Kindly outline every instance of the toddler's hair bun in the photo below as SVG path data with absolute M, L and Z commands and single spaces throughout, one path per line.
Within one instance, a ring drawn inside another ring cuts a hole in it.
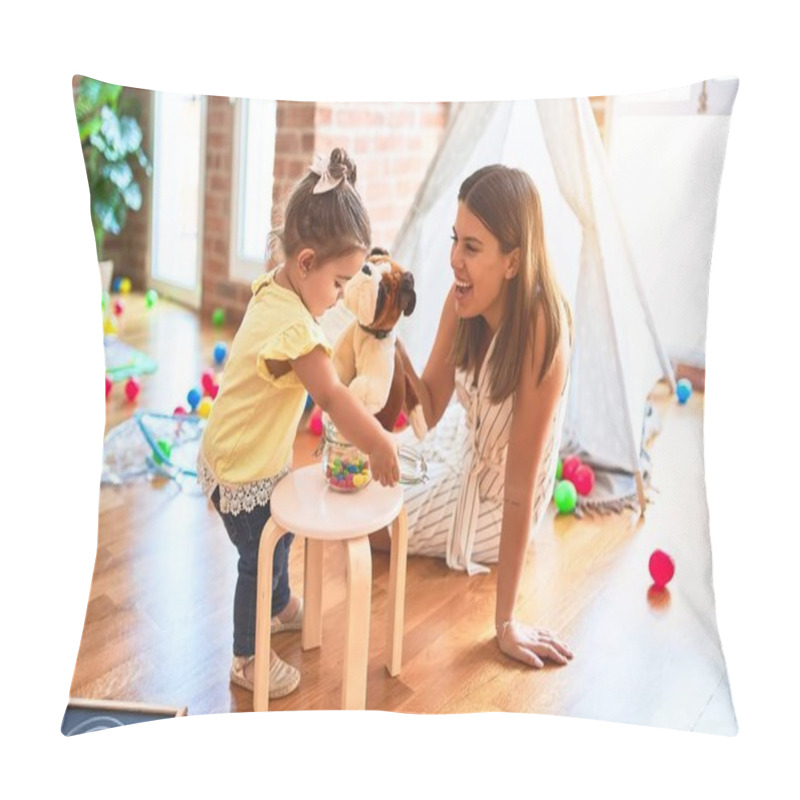
M 354 162 L 343 148 L 335 148 L 331 151 L 330 158 L 330 164 L 328 170 L 333 179 L 345 178 L 350 184 L 354 186 L 356 182 L 357 170 Z

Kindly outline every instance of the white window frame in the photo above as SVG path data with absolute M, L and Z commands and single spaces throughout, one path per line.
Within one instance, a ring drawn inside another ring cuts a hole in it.
M 246 283 L 252 282 L 264 272 L 267 260 L 267 239 L 264 240 L 264 256 L 259 259 L 252 259 L 241 256 L 239 252 L 239 216 L 242 184 L 241 177 L 242 137 L 244 129 L 244 116 L 249 99 L 239 98 L 234 101 L 235 106 L 232 155 L 231 202 L 229 246 L 229 276 L 231 280 Z M 272 213 L 272 188 L 274 184 L 274 160 L 273 163 L 273 174 L 270 186 L 269 211 L 270 221 Z M 272 101 L 275 106 L 277 112 L 277 103 Z M 274 137 L 272 144 L 274 150 Z

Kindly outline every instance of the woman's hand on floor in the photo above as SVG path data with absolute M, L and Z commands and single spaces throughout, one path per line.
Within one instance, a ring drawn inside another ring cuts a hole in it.
M 497 640 L 501 651 L 510 657 L 538 669 L 544 667 L 544 658 L 561 665 L 566 665 L 573 655 L 570 649 L 553 634 L 549 631 L 521 623 L 515 620 L 508 620 L 497 627 Z

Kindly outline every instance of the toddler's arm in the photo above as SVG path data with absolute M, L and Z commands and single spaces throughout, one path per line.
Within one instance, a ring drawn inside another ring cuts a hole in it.
M 342 436 L 368 455 L 373 476 L 382 484 L 392 486 L 398 481 L 400 473 L 395 440 L 392 435 L 385 431 L 377 421 L 339 380 L 331 360 L 321 347 L 316 347 L 310 352 L 290 362 L 292 368 L 316 402 L 331 418 Z

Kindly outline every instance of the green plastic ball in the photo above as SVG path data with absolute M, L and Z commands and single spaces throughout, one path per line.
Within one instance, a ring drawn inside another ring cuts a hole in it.
M 564 514 L 572 513 L 576 507 L 578 494 L 574 485 L 571 481 L 563 480 L 557 484 L 554 495 L 554 500 L 559 513 Z
M 561 458 L 558 459 L 556 474 L 556 481 L 561 481 L 563 473 L 563 462 Z
M 158 300 L 158 295 L 157 291 L 153 289 L 149 289 L 145 295 L 145 303 L 147 308 L 152 308 Z
M 110 298 L 108 293 L 104 290 L 101 296 L 101 306 L 103 311 L 105 312 L 108 306 Z
M 216 327 L 220 327 L 224 325 L 225 321 L 225 313 L 224 309 L 220 308 L 216 308 L 212 314 L 212 324 Z
M 154 459 L 157 464 L 163 463 L 164 459 L 169 459 L 171 455 L 172 447 L 168 441 L 164 440 L 159 440 L 157 443 L 157 447 L 160 452 L 154 452 Z

